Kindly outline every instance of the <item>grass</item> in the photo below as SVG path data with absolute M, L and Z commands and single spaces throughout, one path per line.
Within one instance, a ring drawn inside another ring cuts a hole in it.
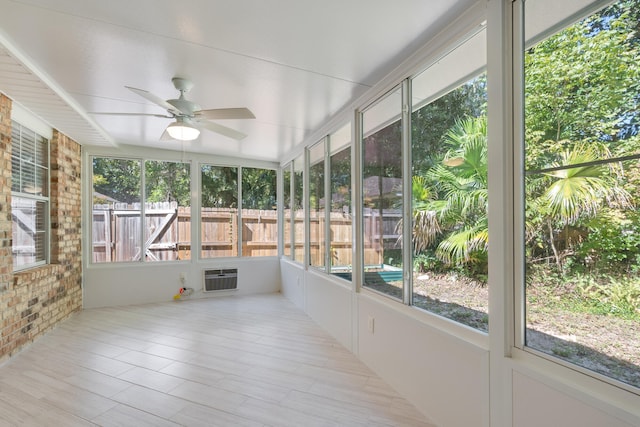
M 533 271 L 529 276 L 529 284 L 527 288 L 527 300 L 529 304 L 543 305 L 543 311 L 562 310 L 575 313 L 612 316 L 627 320 L 640 321 L 640 278 L 634 277 L 614 277 L 605 275 L 598 277 L 575 274 L 565 277 L 560 277 L 550 272 L 539 269 Z

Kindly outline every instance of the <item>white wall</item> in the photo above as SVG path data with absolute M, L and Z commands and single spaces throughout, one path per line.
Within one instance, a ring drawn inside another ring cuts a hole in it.
M 621 415 L 628 420 L 624 420 L 610 412 L 616 408 L 609 408 L 609 413 L 597 407 L 599 402 L 593 402 L 583 401 L 568 394 L 551 385 L 542 383 L 539 375 L 529 375 L 515 371 L 513 375 L 513 425 L 520 427 L 557 426 L 602 427 L 628 427 L 640 425 L 640 419 Z
M 352 313 L 352 292 L 349 283 L 335 277 L 313 271 L 308 271 L 305 276 L 305 301 L 306 313 L 344 346 L 348 349 L 353 350 L 352 324 L 354 320 Z
M 174 296 L 183 285 L 180 280 L 181 273 L 185 274 L 187 287 L 194 288 L 195 292 L 190 298 L 216 297 L 226 295 L 240 295 L 277 292 L 280 290 L 280 261 L 274 257 L 263 258 L 230 258 L 196 262 L 182 262 L 93 265 L 84 268 L 84 308 L 89 308 L 172 301 Z M 214 268 L 238 268 L 238 289 L 232 291 L 202 292 L 203 284 L 203 270 Z
M 510 358 L 499 353 L 491 355 L 497 362 L 490 366 L 490 351 L 486 335 L 366 290 L 355 292 L 344 282 L 315 271 L 305 271 L 301 265 L 281 259 L 282 292 L 344 346 L 352 349 L 361 360 L 430 419 L 443 427 L 495 426 L 540 427 L 621 427 L 640 426 L 640 396 L 559 365 L 521 351 Z M 492 392 L 491 382 L 506 383 L 508 392 Z M 506 416 L 491 417 L 490 405 L 498 406 Z M 373 332 L 369 329 L 373 318 Z
M 280 267 L 282 275 L 281 282 L 281 292 L 298 307 L 303 310 L 305 309 L 304 285 L 305 273 L 302 265 L 289 261 L 283 258 L 280 262 Z
M 349 283 L 313 270 L 306 271 L 299 265 L 283 259 L 282 264 L 282 294 L 304 310 L 308 315 L 343 345 L 356 353 L 360 359 L 432 420 L 443 426 L 488 426 L 488 390 L 489 372 L 488 351 L 484 334 L 465 329 L 464 335 L 476 336 L 476 343 L 446 333 L 426 323 L 429 314 L 400 304 L 385 297 L 366 291 L 355 293 Z M 373 318 L 373 334 L 369 329 L 369 317 Z M 436 318 L 436 323 L 449 324 L 446 320 Z
M 441 426 L 489 426 L 488 412 L 489 396 L 488 392 L 489 372 L 488 350 L 440 330 L 405 311 L 418 309 L 407 307 L 392 307 L 393 301 L 386 302 L 384 298 L 363 293 L 358 298 L 358 338 L 359 357 L 370 367 L 427 416 Z M 373 332 L 369 327 L 373 318 Z

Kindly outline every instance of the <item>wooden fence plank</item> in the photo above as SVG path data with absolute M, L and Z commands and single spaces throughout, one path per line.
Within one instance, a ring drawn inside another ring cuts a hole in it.
M 129 261 L 138 260 L 144 249 L 147 257 L 160 261 L 190 259 L 192 250 L 191 239 L 191 208 L 179 207 L 173 203 L 145 204 L 146 217 L 144 222 L 146 242 L 140 243 L 140 204 L 94 205 L 92 230 L 93 240 L 93 262 Z M 228 208 L 203 208 L 200 213 L 201 243 L 200 253 L 202 258 L 238 256 L 238 210 Z M 250 210 L 242 211 L 242 256 L 277 256 L 278 226 L 277 210 Z M 366 265 L 382 265 L 384 249 L 399 249 L 398 236 L 395 232 L 402 213 L 385 209 L 381 218 L 379 211 L 369 210 L 363 215 L 364 240 L 364 261 Z M 330 212 L 330 242 L 331 266 L 352 266 L 352 216 L 341 212 Z M 294 234 L 296 259 L 302 261 L 304 233 L 304 220 L 302 211 L 289 212 L 296 218 L 292 230 L 289 223 L 285 224 L 285 246 L 290 247 L 289 235 Z M 312 218 L 312 234 L 310 238 L 311 256 L 317 265 L 324 253 L 318 249 L 324 245 L 324 218 Z

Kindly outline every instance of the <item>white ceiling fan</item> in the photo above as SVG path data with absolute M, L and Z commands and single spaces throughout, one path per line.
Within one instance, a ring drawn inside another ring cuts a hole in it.
M 174 139 L 187 141 L 196 139 L 200 133 L 200 129 L 204 129 L 238 140 L 245 138 L 246 134 L 210 121 L 211 120 L 236 119 L 255 119 L 254 115 L 248 108 L 201 109 L 199 105 L 186 99 L 185 95 L 194 86 L 190 80 L 178 77 L 174 77 L 172 81 L 175 87 L 180 93 L 179 99 L 164 100 L 146 90 L 125 86 L 129 90 L 163 108 L 167 111 L 167 115 L 159 114 L 137 113 L 93 113 L 91 114 L 132 116 L 148 116 L 175 119 L 175 121 L 169 124 L 160 138 L 161 140 Z

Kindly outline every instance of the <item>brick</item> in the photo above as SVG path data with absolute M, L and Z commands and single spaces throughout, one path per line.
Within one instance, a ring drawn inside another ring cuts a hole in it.
M 0 184 L 0 361 L 12 356 L 25 345 L 31 342 L 80 309 L 82 305 L 81 228 L 81 146 L 55 129 L 50 144 L 51 187 L 50 198 L 51 223 L 56 225 L 51 232 L 51 252 L 52 264 L 29 270 L 14 273 L 11 251 L 12 229 L 10 208 L 11 198 L 10 176 L 11 168 L 11 100 L 0 93 L 0 169 L 3 175 Z

